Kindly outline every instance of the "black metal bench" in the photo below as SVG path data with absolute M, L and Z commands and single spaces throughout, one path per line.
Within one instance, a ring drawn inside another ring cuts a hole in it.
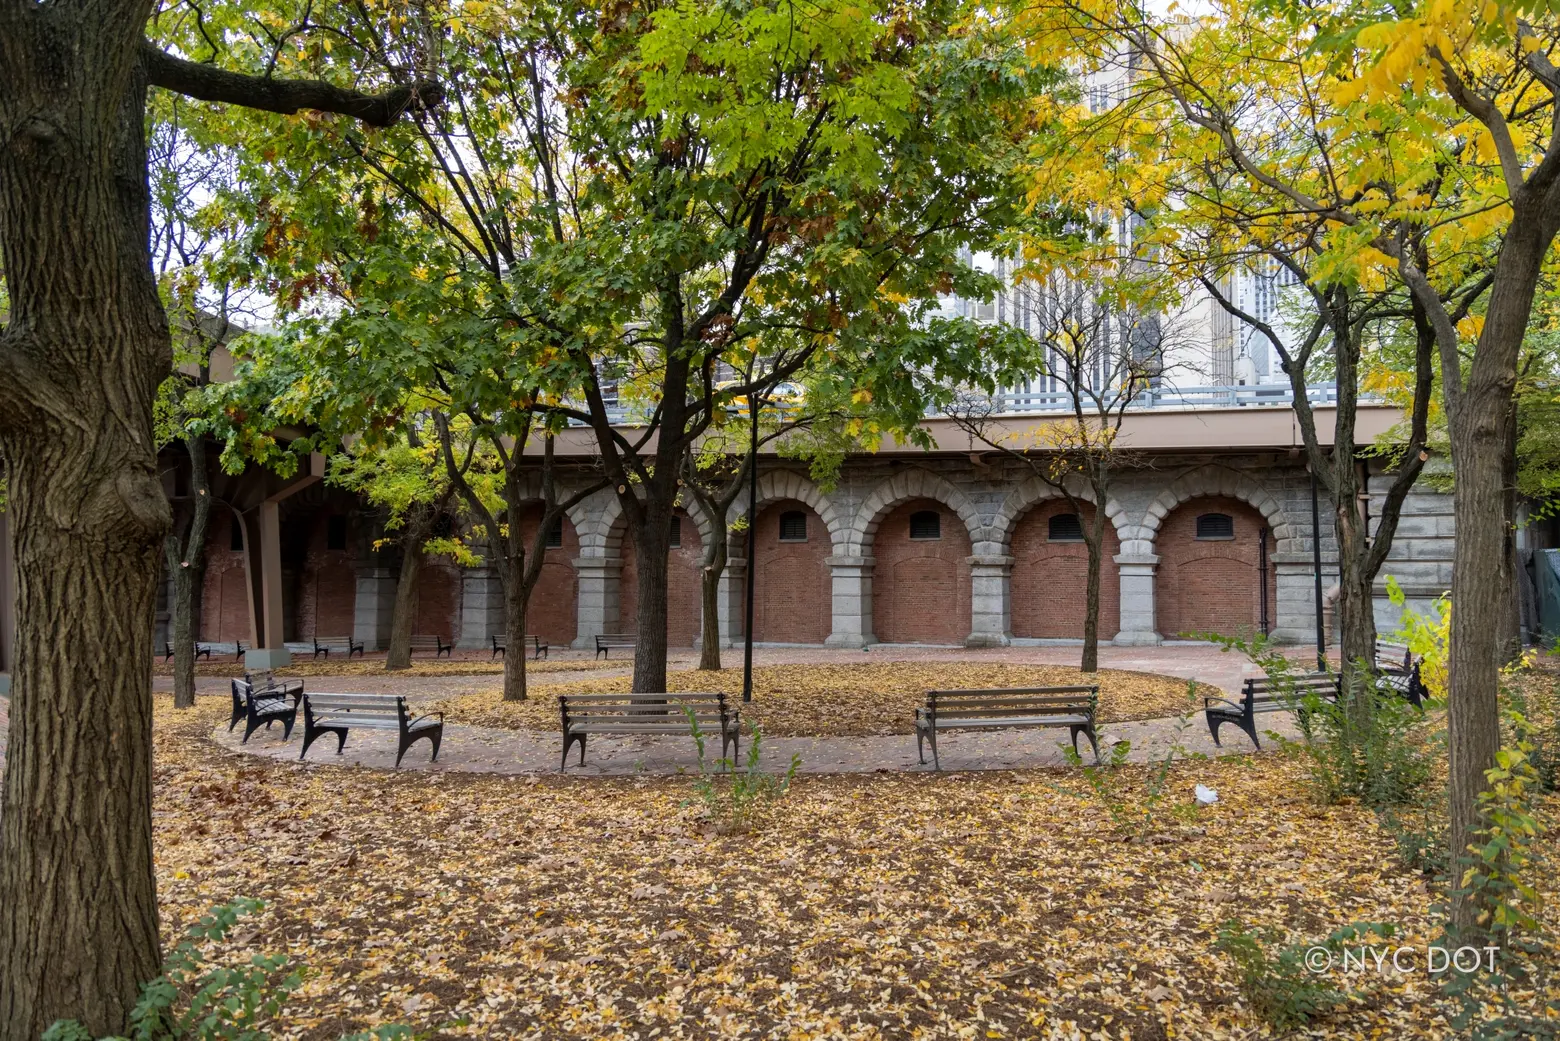
M 1305 673 L 1276 680 L 1265 676 L 1248 678 L 1244 682 L 1240 701 L 1236 702 L 1216 695 L 1204 695 L 1204 712 L 1215 745 L 1222 747 L 1219 737 L 1219 727 L 1226 723 L 1234 724 L 1250 737 L 1256 747 L 1260 749 L 1254 717 L 1261 714 L 1299 709 L 1301 701 L 1313 693 L 1330 702 L 1339 697 L 1339 676 L 1327 673 Z
M 637 635 L 630 633 L 617 633 L 613 634 L 598 634 L 594 637 L 597 657 L 609 657 L 609 649 L 634 649 L 637 643 Z
M 434 653 L 436 658 L 441 655 L 450 657 L 453 649 L 453 642 L 446 643 L 438 634 L 415 634 L 410 637 L 410 652 L 415 653 L 421 651 Z
M 209 660 L 211 656 L 211 644 L 195 643 L 195 652 L 194 656 L 196 660 L 204 656 Z M 163 657 L 165 663 L 173 657 L 174 650 L 170 641 L 165 643 L 165 648 Z
M 322 653 L 328 659 L 332 650 L 344 652 L 349 660 L 355 652 L 360 658 L 364 655 L 365 645 L 361 642 L 356 641 L 350 636 L 330 636 L 322 637 L 316 636 L 312 638 L 313 644 L 313 658 L 318 659 Z
M 550 644 L 538 635 L 528 635 L 523 637 L 531 646 L 533 650 L 533 660 L 538 660 L 549 656 Z M 500 634 L 496 634 L 491 637 L 493 649 L 492 658 L 496 660 L 498 656 L 506 654 L 507 636 Z
M 284 725 L 283 741 L 288 739 L 295 724 L 299 701 L 304 695 L 303 683 L 299 681 L 278 684 L 273 681 L 257 688 L 249 676 L 242 679 L 231 679 L 232 711 L 229 731 L 233 731 L 240 719 L 246 722 L 246 730 L 242 740 L 244 744 L 260 726 L 269 727 L 280 720 Z
M 1380 682 L 1416 707 L 1422 707 L 1429 692 L 1422 679 L 1421 672 L 1422 657 L 1414 654 L 1409 646 L 1405 644 L 1378 640 L 1375 646 L 1375 668 Z
M 432 762 L 437 760 L 444 727 L 444 713 L 416 715 L 408 710 L 405 697 L 396 695 L 319 693 L 304 695 L 305 731 L 299 759 L 303 759 L 312 743 L 323 734 L 335 734 L 338 739 L 338 754 L 342 753 L 350 728 L 393 730 L 398 734 L 397 768 L 412 744 L 425 738 L 432 744 Z
M 928 691 L 926 705 L 915 710 L 915 725 L 919 760 L 924 765 L 924 745 L 930 744 L 936 769 L 940 770 L 937 741 L 938 730 L 1009 729 L 1048 727 L 1068 727 L 1075 752 L 1079 735 L 1089 738 L 1096 762 L 1099 756 L 1095 724 L 1098 700 L 1098 686 L 1058 686 L 1054 687 L 938 690 Z
M 578 742 L 580 749 L 580 766 L 584 763 L 587 735 L 646 736 L 674 735 L 692 736 L 690 714 L 701 730 L 720 733 L 723 756 L 734 762 L 740 750 L 739 711 L 728 705 L 725 693 L 641 693 L 637 694 L 592 694 L 559 696 L 563 728 L 563 751 L 560 772 L 565 769 L 571 744 Z M 732 753 L 725 755 L 729 745 Z

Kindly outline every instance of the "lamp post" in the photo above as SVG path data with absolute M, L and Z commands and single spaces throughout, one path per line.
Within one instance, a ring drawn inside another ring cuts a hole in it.
M 756 513 L 758 497 L 757 458 L 759 442 L 758 428 L 760 404 L 760 394 L 754 393 L 749 397 L 751 428 L 749 467 L 749 492 L 747 538 L 747 569 L 744 637 L 744 670 L 742 699 L 745 704 L 752 701 L 752 670 L 756 567 Z
M 1318 486 L 1314 464 L 1307 467 L 1310 474 L 1312 526 L 1314 595 L 1315 601 L 1315 632 L 1317 652 L 1317 671 L 1326 671 L 1326 655 L 1323 605 Z

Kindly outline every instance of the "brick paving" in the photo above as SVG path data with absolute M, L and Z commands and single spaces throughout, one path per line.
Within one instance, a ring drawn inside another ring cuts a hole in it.
M 558 770 L 561 740 L 557 735 L 451 725 L 447 730 L 439 764 L 428 764 L 425 742 L 410 752 L 402 768 L 521 774 Z M 1075 665 L 1080 650 L 1073 644 L 969 650 L 957 648 L 878 645 L 869 651 L 772 647 L 755 649 L 755 665 L 816 664 L 870 661 L 996 662 Z M 919 769 L 913 735 L 880 737 L 765 739 L 765 767 L 783 769 L 793 753 L 801 755 L 803 773 L 850 773 Z M 1158 647 L 1100 648 L 1100 666 L 1194 679 L 1233 691 L 1256 669 L 1242 658 L 1202 644 L 1168 644 Z M 944 770 L 1024 769 L 1065 764 L 1056 730 L 951 735 L 939 743 Z M 584 768 L 571 765 L 568 773 L 585 775 L 679 774 L 695 767 L 691 741 L 678 738 L 619 739 L 592 738 Z M 497 675 L 453 676 L 374 675 L 303 678 L 310 688 L 347 692 L 403 693 L 423 702 L 497 687 Z M 1199 716 L 1182 729 L 1172 718 L 1102 725 L 1102 748 L 1119 739 L 1132 741 L 1131 760 L 1158 758 L 1174 743 L 1190 751 L 1218 755 Z M 387 769 L 394 764 L 394 738 L 388 734 L 353 733 L 344 756 L 334 755 L 329 738 L 311 749 L 309 761 Z M 302 740 L 299 730 L 289 744 L 258 734 L 242 752 L 282 759 L 296 758 Z M 553 672 L 534 676 L 533 686 L 628 674 L 627 662 L 623 669 Z M 202 676 L 196 686 L 201 695 L 227 696 L 228 679 Z M 1226 751 L 1243 752 L 1251 748 L 1243 735 L 1225 729 Z M 1276 715 L 1263 722 L 1291 737 L 1296 732 L 1287 717 Z M 0 697 L 0 766 L 4 759 L 7 700 Z M 672 657 L 671 668 L 692 668 L 697 657 L 679 652 Z M 223 730 L 213 736 L 219 745 L 237 750 L 241 746 Z M 723 665 L 740 666 L 741 649 L 727 652 Z M 155 677 L 154 690 L 171 690 L 171 678 Z

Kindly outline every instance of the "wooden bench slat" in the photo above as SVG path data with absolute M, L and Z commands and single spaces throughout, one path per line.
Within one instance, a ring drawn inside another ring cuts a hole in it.
M 1015 729 L 1045 727 L 1066 727 L 1070 729 L 1074 750 L 1080 734 L 1088 737 L 1097 761 L 1099 756 L 1095 724 L 1099 689 L 1091 684 L 1062 686 L 1017 688 L 973 688 L 927 691 L 925 706 L 916 710 L 916 736 L 920 761 L 924 764 L 924 746 L 929 742 L 932 748 L 935 768 L 940 769 L 937 741 L 938 730 Z
M 700 730 L 719 733 L 724 757 L 728 745 L 733 749 L 732 760 L 740 750 L 739 711 L 729 706 L 726 695 L 720 692 L 605 693 L 558 696 L 563 728 L 563 755 L 560 770 L 566 769 L 569 750 L 577 742 L 580 747 L 580 762 L 583 766 L 587 736 L 593 734 L 635 736 L 692 734 L 690 722 L 698 724 Z
M 396 730 L 399 736 L 396 766 L 400 764 L 406 752 L 416 740 L 428 739 L 432 747 L 432 761 L 437 760 L 444 727 L 443 712 L 416 716 L 408 707 L 405 696 L 394 695 L 321 693 L 304 696 L 305 726 L 304 744 L 299 758 L 303 759 L 314 740 L 329 732 L 338 736 L 338 755 L 343 750 L 349 730 L 354 728 Z

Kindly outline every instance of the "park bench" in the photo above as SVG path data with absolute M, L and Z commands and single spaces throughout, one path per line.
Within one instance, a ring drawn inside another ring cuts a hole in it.
M 538 635 L 528 635 L 524 636 L 524 640 L 531 645 L 533 652 L 533 661 L 549 656 L 550 644 Z M 506 654 L 507 636 L 499 634 L 491 636 L 493 648 L 492 659 Z
M 584 763 L 587 736 L 592 734 L 626 736 L 693 735 L 691 722 L 696 722 L 702 732 L 720 732 L 723 756 L 734 762 L 740 751 L 739 712 L 728 705 L 725 693 L 641 693 L 637 694 L 591 694 L 559 696 L 563 728 L 563 752 L 560 773 L 565 769 L 571 744 L 578 742 L 580 749 L 580 766 Z M 732 754 L 725 754 L 729 744 Z
M 230 733 L 241 719 L 247 724 L 242 743 L 247 743 L 253 732 L 263 726 L 267 728 L 279 721 L 284 724 L 283 741 L 288 739 L 295 724 L 298 704 L 304 693 L 302 681 L 279 684 L 272 682 L 258 686 L 247 676 L 243 679 L 231 679 L 232 710 Z
M 360 658 L 364 655 L 365 643 L 356 641 L 350 636 L 316 636 L 312 638 L 313 644 L 313 657 L 317 660 L 322 653 L 328 659 L 332 650 L 344 652 L 349 660 L 355 652 Z
M 441 636 L 434 634 L 415 634 L 410 637 L 410 652 L 429 651 L 434 653 L 436 658 L 441 655 L 450 657 L 453 649 L 453 642 L 444 642 Z
M 1295 710 L 1306 696 L 1313 693 L 1329 701 L 1335 701 L 1339 695 L 1339 677 L 1328 672 L 1301 674 L 1278 680 L 1265 676 L 1248 678 L 1244 681 L 1241 699 L 1237 702 L 1215 695 L 1204 695 L 1204 712 L 1215 745 L 1222 747 L 1219 737 L 1219 727 L 1226 723 L 1234 724 L 1249 735 L 1256 747 L 1260 750 L 1255 721 L 1256 715 L 1274 712 Z
M 915 728 L 920 762 L 924 765 L 924 747 L 930 743 L 936 769 L 940 770 L 937 741 L 938 730 L 1011 729 L 1050 727 L 1068 727 L 1075 752 L 1080 734 L 1089 738 L 1096 762 L 1099 758 L 1095 724 L 1098 700 L 1098 686 L 1058 686 L 1054 687 L 938 690 L 928 691 L 926 705 L 916 709 Z
M 337 735 L 339 755 L 343 751 L 350 728 L 394 730 L 398 736 L 397 768 L 412 744 L 426 738 L 432 746 L 431 762 L 437 760 L 444 727 L 443 713 L 416 715 L 408 710 L 405 697 L 397 695 L 313 693 L 304 696 L 305 732 L 299 759 L 303 759 L 314 740 L 327 733 Z
M 204 656 L 209 660 L 211 655 L 211 644 L 195 643 L 195 656 L 196 660 Z M 163 655 L 165 663 L 173 657 L 174 651 L 171 641 L 165 643 L 164 655 Z
M 598 658 L 603 657 L 609 657 L 610 649 L 634 649 L 638 640 L 636 634 L 630 633 L 615 633 L 613 634 L 597 634 L 594 638 Z
M 1377 640 L 1375 648 L 1375 666 L 1379 680 L 1399 696 L 1417 707 L 1421 707 L 1429 692 L 1421 677 L 1421 656 L 1415 655 L 1407 644 Z

